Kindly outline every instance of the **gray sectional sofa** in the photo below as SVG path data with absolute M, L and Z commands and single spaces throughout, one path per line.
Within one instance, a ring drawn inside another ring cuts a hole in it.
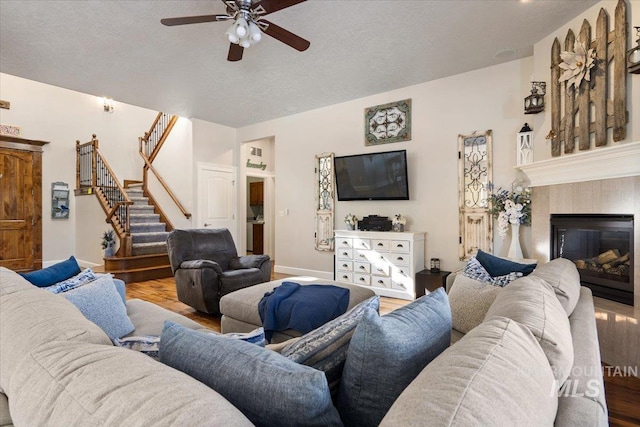
M 541 265 L 530 277 L 519 279 L 501 290 L 482 322 L 465 335 L 454 332 L 456 342 L 428 365 L 400 395 L 382 421 L 383 426 L 514 425 L 602 426 L 608 424 L 592 296 L 588 289 L 581 287 L 574 265 L 564 259 Z M 136 352 L 115 347 L 98 327 L 84 318 L 76 308 L 65 299 L 34 287 L 10 270 L 0 268 L 0 425 L 51 426 L 86 425 L 213 425 L 238 426 L 251 424 L 247 418 L 219 394 L 186 375 Z M 127 311 L 136 328 L 135 335 L 160 334 L 164 320 L 168 319 L 192 328 L 201 328 L 197 323 L 144 301 L 128 300 Z

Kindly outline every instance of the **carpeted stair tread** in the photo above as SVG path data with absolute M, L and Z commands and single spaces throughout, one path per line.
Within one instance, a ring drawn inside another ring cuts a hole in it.
M 167 252 L 167 247 L 166 242 L 154 242 L 150 243 L 136 243 L 132 244 L 133 255 L 141 255 L 150 254 L 163 253 Z
M 151 223 L 158 222 L 160 218 L 160 214 L 150 213 L 144 213 L 140 214 L 136 213 L 131 213 L 129 216 L 129 220 L 130 224 L 137 223 Z
M 131 234 L 143 233 L 162 232 L 166 232 L 166 224 L 158 222 L 152 222 L 150 223 L 130 223 L 130 230 Z
M 129 199 L 135 204 L 146 205 L 150 204 L 147 202 L 150 200 L 146 197 L 129 197 Z
M 162 242 L 166 242 L 169 234 L 168 232 L 147 232 L 145 233 L 131 233 L 132 241 L 133 244 L 143 243 Z
M 154 207 L 153 205 L 133 204 L 135 205 L 130 205 L 129 209 L 132 214 L 150 213 L 154 213 Z

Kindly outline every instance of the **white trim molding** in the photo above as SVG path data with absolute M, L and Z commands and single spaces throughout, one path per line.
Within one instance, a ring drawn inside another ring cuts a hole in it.
M 514 167 L 526 173 L 532 187 L 607 179 L 634 176 L 640 175 L 640 141 L 636 141 L 602 148 L 598 148 L 575 154 L 569 154 L 554 158 Z

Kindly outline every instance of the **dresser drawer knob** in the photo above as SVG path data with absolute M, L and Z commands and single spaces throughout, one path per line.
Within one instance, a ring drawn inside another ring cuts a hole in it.
M 367 281 L 364 279 L 366 278 L 361 277 L 359 280 L 363 282 Z
M 362 270 L 366 270 L 365 266 L 361 266 L 363 265 L 359 266 L 359 269 Z

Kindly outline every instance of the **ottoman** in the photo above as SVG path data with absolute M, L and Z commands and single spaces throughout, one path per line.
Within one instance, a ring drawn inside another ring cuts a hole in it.
M 249 332 L 263 325 L 258 311 L 258 305 L 264 294 L 271 291 L 285 281 L 295 282 L 302 285 L 317 284 L 327 284 L 349 289 L 350 291 L 348 311 L 359 303 L 376 295 L 372 290 L 363 287 L 311 277 L 290 277 L 288 278 L 267 282 L 241 289 L 223 296 L 220 301 L 221 321 L 221 329 L 222 333 L 236 332 L 240 333 Z M 279 343 L 303 335 L 294 329 L 288 330 L 274 333 L 271 343 Z

